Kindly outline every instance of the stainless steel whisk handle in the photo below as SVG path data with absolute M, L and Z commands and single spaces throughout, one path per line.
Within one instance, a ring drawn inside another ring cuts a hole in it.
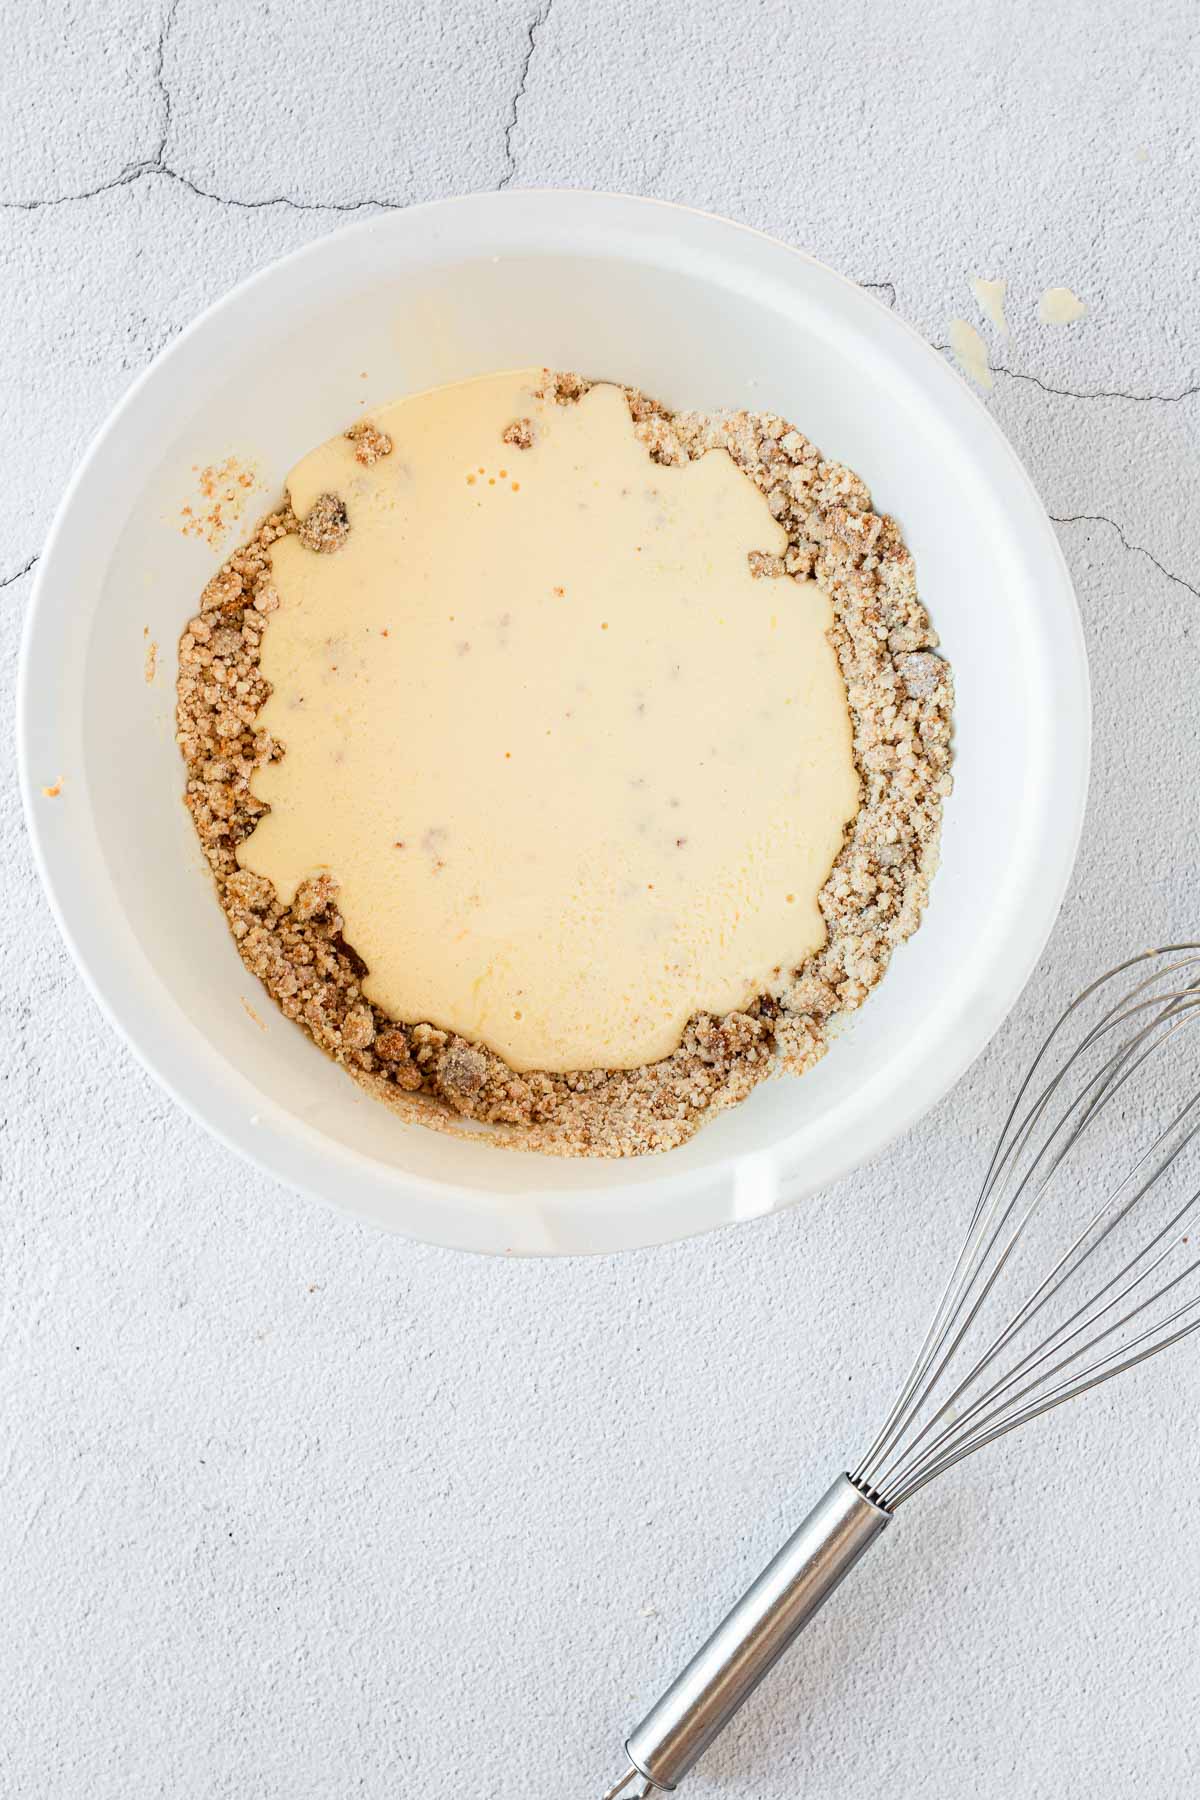
M 613 1800 L 640 1776 L 648 1785 L 641 1792 L 673 1791 L 866 1550 L 893 1518 L 842 1473 L 630 1736 L 625 1745 L 631 1768 L 604 1800 Z

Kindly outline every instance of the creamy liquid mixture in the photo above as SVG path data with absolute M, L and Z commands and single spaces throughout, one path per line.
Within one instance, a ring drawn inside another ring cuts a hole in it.
M 1086 303 L 1067 287 L 1055 286 L 1045 290 L 1040 297 L 1038 312 L 1039 322 L 1046 324 L 1064 325 L 1072 323 L 1086 315 L 1088 309 Z
M 491 1046 L 515 1068 L 631 1067 L 671 1052 L 693 1012 L 739 1009 L 826 938 L 816 899 L 860 802 L 844 683 L 828 638 L 831 604 L 815 583 L 751 576 L 749 552 L 780 553 L 786 540 L 759 491 L 722 450 L 680 469 L 657 466 L 636 437 L 622 392 L 602 385 L 566 407 L 532 397 L 541 370 L 492 375 L 414 396 L 373 414 L 395 449 L 369 468 L 340 437 L 300 461 L 287 482 L 297 515 L 327 492 L 345 501 L 351 530 L 342 549 L 319 555 L 289 535 L 272 549 L 279 604 L 263 637 L 262 670 L 274 690 L 258 721 L 287 747 L 282 761 L 256 771 L 252 789 L 273 807 L 238 853 L 288 901 L 304 877 L 326 870 L 337 879 L 346 939 L 369 965 L 363 991 L 396 1019 L 430 1022 Z M 522 417 L 534 423 L 533 448 L 509 448 L 501 432 Z

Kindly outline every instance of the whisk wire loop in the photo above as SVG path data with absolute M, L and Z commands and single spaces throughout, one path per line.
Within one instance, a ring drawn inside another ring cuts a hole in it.
M 1107 1371 L 1053 1390 L 1038 1404 L 1024 1409 L 990 1432 L 974 1440 L 920 1473 L 919 1477 L 904 1485 L 889 1503 L 889 1510 L 893 1511 L 937 1477 L 978 1450 L 1072 1399 L 1087 1393 L 1200 1330 L 1200 1317 L 1176 1332 L 1159 1339 L 1137 1355 L 1129 1356 Z M 1200 1304 L 1199 1298 L 1178 1312 L 1172 1319 Z M 1162 1323 L 1144 1336 L 1156 1336 Z M 1093 1367 L 1099 1369 L 1108 1358 Z
M 1200 1265 L 1193 1263 L 1147 1299 L 1019 1390 L 1007 1400 L 975 1419 L 968 1432 L 961 1431 L 962 1421 L 958 1421 L 932 1445 L 923 1460 L 923 1471 L 928 1479 L 979 1447 L 1046 1409 L 1040 1404 L 1029 1409 L 1021 1409 L 1018 1404 L 1025 1396 L 1043 1387 L 1043 1383 L 1059 1373 L 1162 1300 L 1178 1283 L 1191 1277 Z M 1196 1296 L 1175 1312 L 1160 1320 L 1143 1333 L 1115 1349 L 1072 1379 L 1078 1381 L 1103 1367 L 1200 1305 L 1200 1296 Z M 917 1490 L 903 1472 L 888 1485 L 897 1495 L 891 1506 L 899 1505 L 899 1495 Z M 986 1430 L 992 1421 L 1007 1418 L 1004 1428 L 993 1432 Z M 1152 1268 L 1122 1291 L 1126 1293 L 1153 1272 Z M 1073 1383 L 1069 1381 L 1049 1392 L 1062 1395 Z M 953 1444 L 955 1455 L 939 1449 L 948 1442 Z M 1051 1347 L 1038 1360 L 1043 1361 L 1055 1353 Z M 1077 1391 L 1085 1391 L 1086 1386 L 1095 1384 L 1085 1382 Z M 1015 1376 L 1003 1385 L 1010 1385 Z
M 1153 1077 L 1172 1045 L 1200 1013 L 1200 945 L 1178 945 L 1132 957 L 1089 985 L 1073 1000 L 1043 1041 L 1016 1095 L 991 1158 L 961 1247 L 915 1360 L 886 1421 L 852 1476 L 891 1511 L 943 1471 L 1007 1432 L 1190 1334 L 1200 1319 L 1168 1332 L 1200 1302 L 1200 1297 L 1129 1338 L 1126 1331 L 1200 1269 L 1198 1260 L 1122 1311 L 1180 1246 L 1179 1233 L 1200 1200 L 1195 1190 L 1110 1273 L 1100 1265 L 1101 1254 L 1115 1250 L 1122 1229 L 1163 1185 L 1200 1134 L 1200 1086 L 1193 1077 L 1189 1093 L 1107 1190 L 1020 1302 L 999 1325 L 986 1323 L 1003 1279 L 1029 1254 L 1033 1232 L 1047 1230 L 1048 1209 L 1069 1177 L 1090 1185 L 1079 1170 L 1082 1148 L 1113 1109 L 1123 1118 Z M 1094 1267 L 1098 1286 L 1081 1300 L 1070 1296 L 1072 1284 Z M 1082 1371 L 1074 1365 L 1116 1335 L 1121 1343 Z M 1087 1025 L 1086 1012 L 1094 998 L 1102 1001 L 1100 1014 Z M 977 1332 L 987 1332 L 981 1349 L 963 1351 Z M 1044 1320 L 1039 1341 L 1026 1343 L 1030 1326 Z M 1048 1315 L 1066 1305 L 1066 1315 L 1053 1323 Z M 1070 1367 L 1075 1373 L 1056 1385 L 1054 1379 Z
M 927 1448 L 931 1455 L 951 1430 L 957 1430 L 987 1403 L 1080 1332 L 1097 1323 L 1135 1287 L 1148 1278 L 1179 1247 L 1175 1240 L 1111 1300 L 1104 1297 L 1167 1237 L 1175 1231 L 1200 1200 L 1200 1191 L 1190 1196 L 1165 1225 L 1091 1296 L 1051 1330 L 1047 1338 L 1024 1353 L 1006 1376 L 991 1384 Z M 1097 1253 L 1127 1215 L 1200 1131 L 1199 1122 L 1132 1198 L 1081 1253 L 1066 1273 L 1058 1273 L 1102 1218 L 1124 1185 L 1120 1183 L 1052 1272 L 1058 1279 L 1048 1278 L 987 1349 L 911 1441 L 903 1461 L 912 1461 L 922 1440 L 984 1372 L 1019 1331 L 1062 1290 L 1092 1254 Z M 882 1475 L 880 1480 L 894 1484 L 897 1466 L 895 1461 Z M 1149 1305 L 1166 1292 L 1165 1288 L 1144 1304 Z M 1200 1099 L 1200 1094 L 1186 1108 L 1191 1111 Z M 1082 1319 L 1075 1332 L 1069 1329 Z

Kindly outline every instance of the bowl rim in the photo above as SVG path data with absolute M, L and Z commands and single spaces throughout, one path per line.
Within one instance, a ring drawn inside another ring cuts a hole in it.
M 392 209 L 337 228 L 256 270 L 202 311 L 137 376 L 98 428 L 67 484 L 41 551 L 22 632 L 16 707 L 19 780 L 34 862 L 59 930 L 93 1000 L 147 1072 L 217 1139 L 264 1173 L 337 1210 L 420 1242 L 498 1254 L 547 1254 L 560 1250 L 536 1216 L 567 1205 L 595 1226 L 596 1243 L 570 1243 L 568 1254 L 600 1254 L 667 1243 L 792 1204 L 870 1160 L 935 1105 L 981 1053 L 1023 991 L 1055 923 L 1074 867 L 1085 815 L 1091 756 L 1091 695 L 1082 623 L 1062 548 L 1025 466 L 982 402 L 915 328 L 846 275 L 769 233 L 678 202 L 597 190 L 547 187 L 475 192 Z M 548 223 L 563 205 L 602 226 L 618 224 L 623 208 L 662 215 L 666 230 L 716 231 L 753 241 L 811 268 L 887 319 L 894 340 L 945 394 L 966 402 L 982 450 L 1024 503 L 1022 526 L 1027 548 L 1058 592 L 1062 662 L 1056 666 L 1056 698 L 1061 707 L 1056 738 L 1054 831 L 1043 836 L 1037 888 L 1024 894 L 1019 942 L 994 961 L 988 994 L 933 1075 L 919 1066 L 881 1109 L 857 1123 L 851 1145 L 813 1157 L 802 1172 L 782 1170 L 793 1136 L 760 1153 L 734 1154 L 702 1170 L 665 1171 L 626 1188 L 618 1207 L 623 1162 L 613 1161 L 613 1182 L 589 1190 L 539 1189 L 531 1208 L 520 1195 L 509 1195 L 512 1218 L 481 1230 L 480 1191 L 403 1170 L 387 1178 L 387 1197 L 419 1200 L 415 1218 L 398 1220 L 369 1203 L 377 1164 L 279 1110 L 279 1122 L 230 1104 L 239 1078 L 211 1046 L 206 1057 L 173 1057 L 167 1039 L 123 1000 L 84 942 L 91 922 L 87 893 L 71 880 L 72 854 L 46 829 L 33 772 L 34 691 L 62 548 L 78 499 L 124 419 L 191 341 L 261 287 L 328 257 L 351 237 L 384 236 L 454 210 L 545 212 Z M 704 1189 L 706 1203 L 689 1219 L 687 1199 Z M 331 1178 L 317 1181 L 313 1163 L 324 1163 Z

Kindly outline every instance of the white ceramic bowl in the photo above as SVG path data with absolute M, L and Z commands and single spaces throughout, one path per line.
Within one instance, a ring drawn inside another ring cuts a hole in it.
M 97 998 L 153 1075 L 226 1142 L 281 1179 L 380 1224 L 428 1241 L 490 1252 L 610 1251 L 668 1240 L 791 1202 L 871 1156 L 936 1101 L 982 1049 L 1020 992 L 1054 921 L 1075 854 L 1088 781 L 1089 697 L 1082 634 L 1068 575 L 1049 521 L 1011 447 L 945 361 L 872 297 L 819 263 L 761 235 L 691 211 L 623 197 L 552 191 L 480 195 L 375 218 L 317 242 L 243 284 L 175 341 L 134 385 L 98 436 L 64 498 L 41 562 L 24 645 L 19 726 L 26 807 L 41 872 L 65 938 Z M 377 401 L 483 371 L 541 362 L 631 381 L 676 406 L 775 408 L 869 481 L 878 507 L 898 515 L 957 681 L 956 790 L 946 812 L 942 865 L 923 927 L 810 1076 L 767 1084 L 670 1155 L 617 1164 L 522 1155 L 405 1124 L 360 1091 L 259 993 L 234 952 L 181 801 L 182 769 L 171 735 L 175 640 L 219 554 L 180 533 L 180 511 L 201 467 L 233 453 L 255 463 L 273 500 L 293 459 L 357 417 L 364 394 Z M 158 680 L 143 681 L 145 633 L 160 645 Z M 240 997 L 256 1001 L 266 1032 L 249 1017 Z M 61 774 L 61 797 L 41 796 Z

